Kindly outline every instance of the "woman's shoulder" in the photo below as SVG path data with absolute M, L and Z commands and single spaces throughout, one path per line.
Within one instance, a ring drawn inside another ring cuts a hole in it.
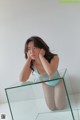
M 51 58 L 51 62 L 54 61 L 59 61 L 59 57 L 58 54 L 54 54 L 52 60 Z
M 58 54 L 54 53 L 50 53 L 52 54 L 52 59 L 51 60 L 55 58 L 59 58 Z
M 54 56 L 58 56 L 58 54 L 52 53 L 54 58 Z

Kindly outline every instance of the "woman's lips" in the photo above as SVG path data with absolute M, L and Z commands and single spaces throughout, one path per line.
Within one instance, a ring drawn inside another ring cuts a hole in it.
M 33 57 L 36 55 L 31 55 Z

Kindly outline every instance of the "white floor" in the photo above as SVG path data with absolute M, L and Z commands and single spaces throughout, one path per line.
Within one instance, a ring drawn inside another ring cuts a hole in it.
M 35 112 L 35 109 L 36 107 L 34 104 L 35 107 L 35 108 L 31 108 L 34 110 L 34 113 L 32 114 L 31 114 L 31 118 L 32 116 L 33 118 L 30 119 L 29 120 L 34 120 L 34 119 L 33 119 L 34 117 L 34 115 L 33 114 L 35 114 L 37 117 L 35 119 L 36 120 L 44 120 L 42 119 L 46 118 L 46 120 L 53 120 L 53 115 L 55 117 L 57 114 L 57 116 L 56 120 L 62 120 L 63 117 L 63 120 L 65 119 L 66 120 L 73 120 L 70 115 L 71 115 L 69 111 L 65 112 L 67 111 L 63 112 L 65 111 L 61 112 L 56 112 L 56 114 L 52 114 L 54 113 L 52 112 L 48 112 L 48 111 L 47 109 L 45 113 L 45 111 L 46 107 L 44 105 L 45 109 L 42 108 L 43 105 L 43 102 L 41 102 L 42 104 L 37 110 L 40 110 L 41 112 L 41 113 L 37 115 Z M 0 104 L 0 120 L 12 120 L 10 112 L 9 107 L 7 103 L 3 104 Z M 77 116 L 78 114 L 79 116 L 78 115 L 79 118 L 79 120 L 80 120 L 80 99 L 80 94 L 76 94 L 75 96 L 77 105 L 76 103 L 76 105 L 78 113 Z M 5 119 L 1 119 L 2 114 L 3 116 L 4 114 L 6 118 Z M 15 115 L 16 113 L 15 108 L 16 110 L 16 105 L 15 107 L 13 107 L 14 112 L 15 110 Z M 28 103 L 27 105 L 27 109 L 26 110 L 28 110 L 28 115 L 29 113 Z M 23 110 L 23 107 L 21 111 L 20 109 L 20 115 Z M 76 111 L 73 112 L 76 114 Z M 21 119 L 17 119 L 15 120 L 19 120 Z M 11 105 L 14 106 L 14 104 Z M 18 103 L 17 105 L 19 106 Z M 33 105 L 33 104 L 29 104 L 32 105 Z M 26 114 L 27 111 L 25 112 Z M 74 119 L 77 120 L 78 120 L 78 119 Z M 38 103 L 39 105 L 39 102 Z M 19 107 L 18 108 L 19 110 Z M 67 113 L 69 114 L 66 114 Z

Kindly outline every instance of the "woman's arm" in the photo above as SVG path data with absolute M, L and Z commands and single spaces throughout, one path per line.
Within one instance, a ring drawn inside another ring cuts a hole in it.
M 25 65 L 24 66 L 22 71 L 20 75 L 20 81 L 22 82 L 26 82 L 24 81 L 28 80 L 29 77 L 31 72 L 30 64 L 31 62 L 31 58 L 28 58 Z
M 57 70 L 59 62 L 59 60 L 58 56 L 54 56 L 54 57 L 51 61 L 50 63 L 46 60 L 42 53 L 41 54 L 40 52 L 39 57 L 44 68 L 46 72 L 49 76 L 53 75 L 53 73 Z

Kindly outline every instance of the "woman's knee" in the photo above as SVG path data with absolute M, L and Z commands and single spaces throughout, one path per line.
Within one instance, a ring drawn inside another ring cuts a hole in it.
M 54 106 L 47 105 L 50 110 L 53 111 L 57 108 Z
M 65 102 L 61 104 L 60 103 L 56 105 L 56 109 L 59 110 L 63 110 L 65 107 Z
M 48 107 L 51 111 L 58 110 L 63 110 L 65 108 L 65 104 L 61 104 L 59 105 L 53 105 L 55 106 L 51 105 L 47 105 Z

